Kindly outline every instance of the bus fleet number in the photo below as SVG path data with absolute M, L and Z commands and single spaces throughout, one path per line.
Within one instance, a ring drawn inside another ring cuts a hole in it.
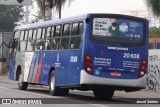
M 123 58 L 125 58 L 130 59 L 128 58 L 135 59 L 139 59 L 140 57 L 140 55 L 138 54 L 128 53 L 124 53 Z

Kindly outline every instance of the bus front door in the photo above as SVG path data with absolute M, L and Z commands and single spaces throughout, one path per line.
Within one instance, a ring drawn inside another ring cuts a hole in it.
M 9 46 L 10 44 L 10 59 L 9 72 L 9 79 L 14 80 L 17 78 L 14 78 L 15 73 L 14 75 L 15 70 L 16 60 L 16 55 L 18 43 L 18 39 L 14 39 L 10 42 Z

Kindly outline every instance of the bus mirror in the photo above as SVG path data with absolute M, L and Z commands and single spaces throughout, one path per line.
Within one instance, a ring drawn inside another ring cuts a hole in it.
M 12 40 L 10 40 L 9 43 L 9 48 L 11 48 Z
M 15 41 L 11 40 L 9 42 L 9 48 L 13 48 L 14 44 L 14 42 Z

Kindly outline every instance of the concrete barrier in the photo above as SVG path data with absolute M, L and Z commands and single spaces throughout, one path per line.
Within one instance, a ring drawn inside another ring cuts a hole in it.
M 156 92 L 160 92 L 160 49 L 152 49 L 154 50 L 149 50 L 148 66 L 148 72 L 147 83 L 147 87 L 146 85 L 147 90 L 155 91 Z

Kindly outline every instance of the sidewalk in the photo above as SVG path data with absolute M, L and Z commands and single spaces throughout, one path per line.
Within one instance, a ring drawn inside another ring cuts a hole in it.
M 9 76 L 0 76 L 0 82 L 5 83 L 13 84 L 17 84 L 17 81 L 11 80 L 7 77 Z

